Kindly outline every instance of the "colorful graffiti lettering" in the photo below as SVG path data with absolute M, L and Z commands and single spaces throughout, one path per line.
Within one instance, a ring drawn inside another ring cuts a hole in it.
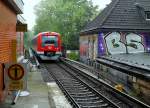
M 105 41 L 107 48 L 107 49 L 108 54 L 112 54 L 127 53 L 131 53 L 144 52 L 144 46 L 142 41 L 142 37 L 139 35 L 132 33 L 125 35 L 117 32 L 113 32 L 109 34 L 110 35 L 105 36 Z M 125 36 L 125 40 L 124 38 Z

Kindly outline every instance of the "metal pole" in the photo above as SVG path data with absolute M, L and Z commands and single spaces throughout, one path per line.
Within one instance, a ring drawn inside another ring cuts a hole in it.
M 21 91 L 19 90 L 17 93 L 17 95 L 15 97 L 12 103 L 13 106 L 17 101 Z M 13 94 L 15 94 L 16 92 L 17 91 L 13 91 Z

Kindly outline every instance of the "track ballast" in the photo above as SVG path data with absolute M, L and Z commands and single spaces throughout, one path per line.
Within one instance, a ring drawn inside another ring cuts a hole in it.
M 41 64 L 43 68 L 47 69 L 47 70 L 52 76 L 63 92 L 71 103 L 73 107 L 78 108 L 141 108 L 141 107 L 135 104 L 131 104 L 130 101 L 127 100 L 126 102 L 122 99 L 119 100 L 118 97 L 117 97 L 106 88 L 105 87 L 103 88 L 98 85 L 101 88 L 97 89 L 96 84 L 95 86 L 90 83 L 93 82 L 88 79 L 84 78 L 83 79 L 83 75 L 81 75 L 62 63 L 43 63 Z

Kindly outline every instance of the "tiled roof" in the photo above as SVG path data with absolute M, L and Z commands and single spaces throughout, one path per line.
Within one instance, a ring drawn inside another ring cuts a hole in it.
M 146 11 L 150 11 L 150 0 L 112 0 L 112 2 L 97 16 L 94 20 L 87 24 L 83 30 L 82 29 L 81 34 L 86 34 L 92 32 L 97 32 L 101 30 L 114 30 L 131 31 L 150 31 L 150 21 L 147 21 L 144 19 L 142 17 L 139 13 L 138 7 L 137 4 L 139 4 L 143 10 L 143 12 Z

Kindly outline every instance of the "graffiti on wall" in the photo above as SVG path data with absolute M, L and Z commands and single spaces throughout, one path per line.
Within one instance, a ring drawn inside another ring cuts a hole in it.
M 126 48 L 123 42 L 123 40 L 120 34 L 121 33 L 114 32 L 112 33 L 108 34 L 110 35 L 105 36 L 104 40 L 105 38 L 105 42 L 107 49 L 108 54 L 114 54 L 121 53 L 125 53 L 126 52 Z
M 128 53 L 133 53 L 144 52 L 143 36 L 136 34 L 132 33 L 128 34 L 119 33 L 117 32 L 113 32 L 109 34 L 104 37 L 105 42 L 107 50 L 107 53 L 110 54 Z
M 141 33 L 137 34 L 133 33 L 113 32 L 105 34 L 106 33 L 101 32 L 97 35 L 93 35 L 81 36 L 80 39 L 80 57 L 82 60 L 86 60 L 90 58 L 91 59 L 96 59 L 94 58 L 109 54 L 113 54 L 128 53 L 133 53 L 146 52 L 150 52 L 150 33 Z
M 144 42 L 145 48 L 147 52 L 150 52 L 150 33 L 141 33 L 143 34 L 140 34 L 144 36 L 144 40 L 143 38 Z
M 142 36 L 132 33 L 131 33 L 127 35 L 126 36 L 126 40 L 127 44 L 126 45 L 129 53 L 133 53 L 144 52 L 143 38 Z
M 102 56 L 105 55 L 106 51 L 103 37 L 105 35 L 103 33 L 99 33 L 98 38 L 98 56 Z
M 89 47 L 88 43 L 88 39 L 81 39 L 80 42 L 80 56 L 84 57 L 85 55 L 85 57 L 88 56 L 88 47 Z

